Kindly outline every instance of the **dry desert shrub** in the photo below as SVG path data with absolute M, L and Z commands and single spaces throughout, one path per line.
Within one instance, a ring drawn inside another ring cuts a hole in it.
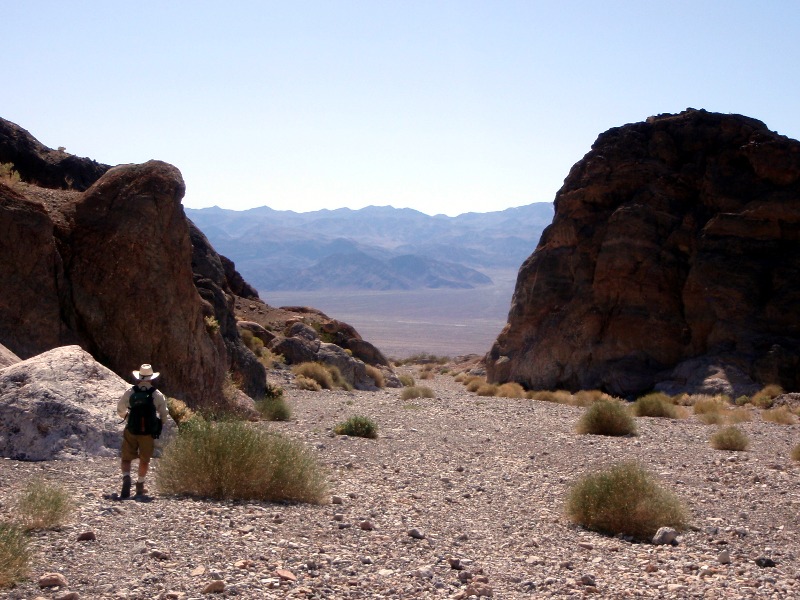
M 170 397 L 167 397 L 167 406 L 169 415 L 178 426 L 182 425 L 185 422 L 194 417 L 197 414 L 189 408 L 184 402 L 178 399 Z
M 156 475 L 156 483 L 162 493 L 228 500 L 295 501 L 320 504 L 326 493 L 325 477 L 314 457 L 301 443 L 240 421 L 211 422 L 193 418 L 179 429 L 178 435 L 165 447 Z
M 483 385 L 487 384 L 485 378 L 476 376 L 477 377 L 470 378 L 466 383 L 466 390 L 470 392 L 475 392 Z
M 775 384 L 771 384 L 766 386 L 761 390 L 752 396 L 749 402 L 758 408 L 767 409 L 773 406 L 775 398 L 784 392 L 780 386 Z
M 534 391 L 528 392 L 527 397 L 531 399 L 535 400 L 565 404 L 571 404 L 572 400 L 572 395 L 570 392 L 563 390 L 550 391 L 544 390 Z
M 404 387 L 411 387 L 415 385 L 415 381 L 412 375 L 404 374 L 399 376 L 398 378 L 400 382 Z
M 463 372 L 458 372 L 454 377 L 454 381 L 461 383 L 463 383 L 468 376 L 467 374 Z
M 372 365 L 365 365 L 367 375 L 375 382 L 376 387 L 381 388 L 385 388 L 385 378 L 383 372 L 378 368 Z
M 412 386 L 403 388 L 400 395 L 401 399 L 406 400 L 422 397 L 429 398 L 434 398 L 435 394 L 431 388 L 424 386 Z
M 55 486 L 42 481 L 36 481 L 28 484 L 20 493 L 16 500 L 16 520 L 27 530 L 53 529 L 62 526 L 68 519 L 74 507 L 74 503 L 67 491 L 60 487 Z
M 636 435 L 636 426 L 634 420 L 627 409 L 621 402 L 615 401 L 599 400 L 587 408 L 577 424 L 577 432 L 583 434 L 605 435 L 612 436 Z
M 310 391 L 320 391 L 322 388 L 319 383 L 315 380 L 307 377 L 303 375 L 297 375 L 295 378 L 295 385 L 298 389 Z
M 726 418 L 727 422 L 733 424 L 752 421 L 753 417 L 753 412 L 751 409 L 744 407 L 738 407 L 735 409 L 731 410 L 726 413 Z
M 354 437 L 360 437 L 372 439 L 377 438 L 377 425 L 368 417 L 355 415 L 349 418 L 345 421 L 336 425 L 333 430 L 336 435 L 346 435 Z
M 515 382 L 508 382 L 498 386 L 495 395 L 499 397 L 514 398 L 525 398 L 525 391 L 521 385 Z
M 719 450 L 742 451 L 746 450 L 749 445 L 749 440 L 746 434 L 734 426 L 729 426 L 716 432 L 711 438 L 710 441 L 712 447 Z
M 13 586 L 17 582 L 25 578 L 28 574 L 32 556 L 29 539 L 24 530 L 19 525 L 8 523 L 0 523 L 0 588 Z
M 800 461 L 800 444 L 797 444 L 792 450 L 791 454 L 791 458 L 795 461 Z
M 687 512 L 681 501 L 671 492 L 663 487 L 641 466 L 633 461 L 612 466 L 608 470 L 582 477 L 570 490 L 566 506 L 566 514 L 573 522 L 589 529 L 610 535 L 627 535 L 642 540 L 651 538 L 661 526 L 669 526 L 679 530 L 685 528 L 687 521 Z
M 350 389 L 349 385 L 343 378 L 338 368 L 333 365 L 324 364 L 317 362 L 306 362 L 293 366 L 292 371 L 296 377 L 301 376 L 315 381 L 323 389 L 331 390 L 335 388 Z
M 662 392 L 654 392 L 638 398 L 631 406 L 632 413 L 640 417 L 651 417 L 675 419 L 678 415 L 678 411 L 671 398 Z
M 602 399 L 607 400 L 611 400 L 614 398 L 606 393 L 599 390 L 580 390 L 571 396 L 569 404 L 576 406 L 584 407 L 589 406 L 595 402 Z
M 796 419 L 793 413 L 785 406 L 782 406 L 761 411 L 762 420 L 770 422 L 785 425 L 792 425 L 796 423 Z
M 480 385 L 476 391 L 476 394 L 479 396 L 489 397 L 496 396 L 498 387 L 497 385 L 488 383 L 484 383 Z
M 721 395 L 712 396 L 706 395 L 695 395 L 691 397 L 691 403 L 695 415 L 705 415 L 724 412 L 730 404 L 730 400 L 727 396 Z

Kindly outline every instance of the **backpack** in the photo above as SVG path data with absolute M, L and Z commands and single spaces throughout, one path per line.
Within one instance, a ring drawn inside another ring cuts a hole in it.
M 157 414 L 155 405 L 153 399 L 153 395 L 155 391 L 155 387 L 145 388 L 141 388 L 134 386 L 133 391 L 129 399 L 129 407 L 128 422 L 126 427 L 133 435 L 151 435 L 155 438 L 158 438 L 161 432 L 162 424 L 160 419 Z

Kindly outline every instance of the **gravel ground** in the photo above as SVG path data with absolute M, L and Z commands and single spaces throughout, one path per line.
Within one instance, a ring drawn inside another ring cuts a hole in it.
M 32 463 L 0 460 L 0 519 L 8 519 L 17 489 L 35 478 L 66 486 L 80 504 L 71 521 L 60 530 L 34 533 L 35 556 L 30 579 L 0 594 L 8 598 L 167 598 L 184 599 L 223 596 L 243 598 L 463 598 L 471 595 L 498 598 L 780 598 L 800 597 L 799 466 L 790 459 L 791 448 L 800 441 L 800 428 L 755 420 L 738 426 L 751 437 L 751 450 L 738 453 L 713 450 L 707 441 L 716 428 L 695 420 L 638 419 L 639 437 L 578 436 L 573 429 L 583 409 L 537 401 L 476 397 L 446 374 L 417 383 L 434 389 L 437 398 L 403 401 L 397 388 L 373 392 L 310 392 L 293 389 L 286 375 L 276 372 L 270 379 L 283 385 L 294 416 L 292 422 L 264 424 L 312 446 L 330 476 L 330 502 L 318 506 L 196 500 L 153 495 L 151 502 L 116 501 L 105 498 L 120 486 L 117 460 Z M 564 518 L 564 501 L 570 485 L 583 474 L 620 459 L 638 459 L 688 504 L 692 523 L 674 546 L 634 543 L 583 530 Z M 331 427 L 354 413 L 371 417 L 380 426 L 377 440 L 331 436 Z M 61 573 L 66 580 L 61 587 L 39 587 L 45 573 Z M 770 558 L 776 566 L 759 567 L 757 558 Z

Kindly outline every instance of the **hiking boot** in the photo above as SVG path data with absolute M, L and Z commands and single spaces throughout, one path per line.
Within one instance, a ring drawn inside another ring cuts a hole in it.
M 145 494 L 144 483 L 142 482 L 137 482 L 135 485 L 135 495 L 137 496 L 141 496 Z
M 129 498 L 131 490 L 131 477 L 128 475 L 124 475 L 123 480 L 122 487 L 120 495 L 121 498 Z

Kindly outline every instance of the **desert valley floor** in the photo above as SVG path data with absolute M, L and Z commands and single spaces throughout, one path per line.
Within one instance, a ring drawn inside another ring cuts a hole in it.
M 202 592 L 214 579 L 225 582 L 221 596 L 240 598 L 464 598 L 470 573 L 474 590 L 500 598 L 800 598 L 800 467 L 788 457 L 800 438 L 800 428 L 755 420 L 739 425 L 752 439 L 749 452 L 714 451 L 707 441 L 716 428 L 692 417 L 681 420 L 638 418 L 639 436 L 619 438 L 579 435 L 573 430 L 582 408 L 522 399 L 481 398 L 469 393 L 448 374 L 417 382 L 434 389 L 437 398 L 401 400 L 397 388 L 371 392 L 311 392 L 294 389 L 287 376 L 273 371 L 269 378 L 283 386 L 294 416 L 290 422 L 262 424 L 309 444 L 329 472 L 329 503 L 318 505 L 223 502 L 161 496 L 154 490 L 152 502 L 114 501 L 104 497 L 119 487 L 118 463 L 113 459 L 34 463 L 0 460 L 0 520 L 9 517 L 14 494 L 31 479 L 43 479 L 66 487 L 80 504 L 68 526 L 34 535 L 35 557 L 30 579 L 0 595 L 12 599 L 53 598 L 210 598 Z M 581 475 L 622 458 L 638 460 L 688 504 L 691 524 L 674 547 L 634 543 L 580 529 L 563 516 L 568 487 Z M 353 414 L 370 416 L 379 426 L 379 438 L 372 440 L 331 435 L 332 426 Z M 65 589 L 38 588 L 40 575 L 59 571 L 69 582 Z M 754 561 L 765 555 L 777 565 L 762 569 Z M 78 535 L 92 531 L 96 540 L 78 541 Z M 728 565 L 719 560 L 723 550 L 731 557 Z

